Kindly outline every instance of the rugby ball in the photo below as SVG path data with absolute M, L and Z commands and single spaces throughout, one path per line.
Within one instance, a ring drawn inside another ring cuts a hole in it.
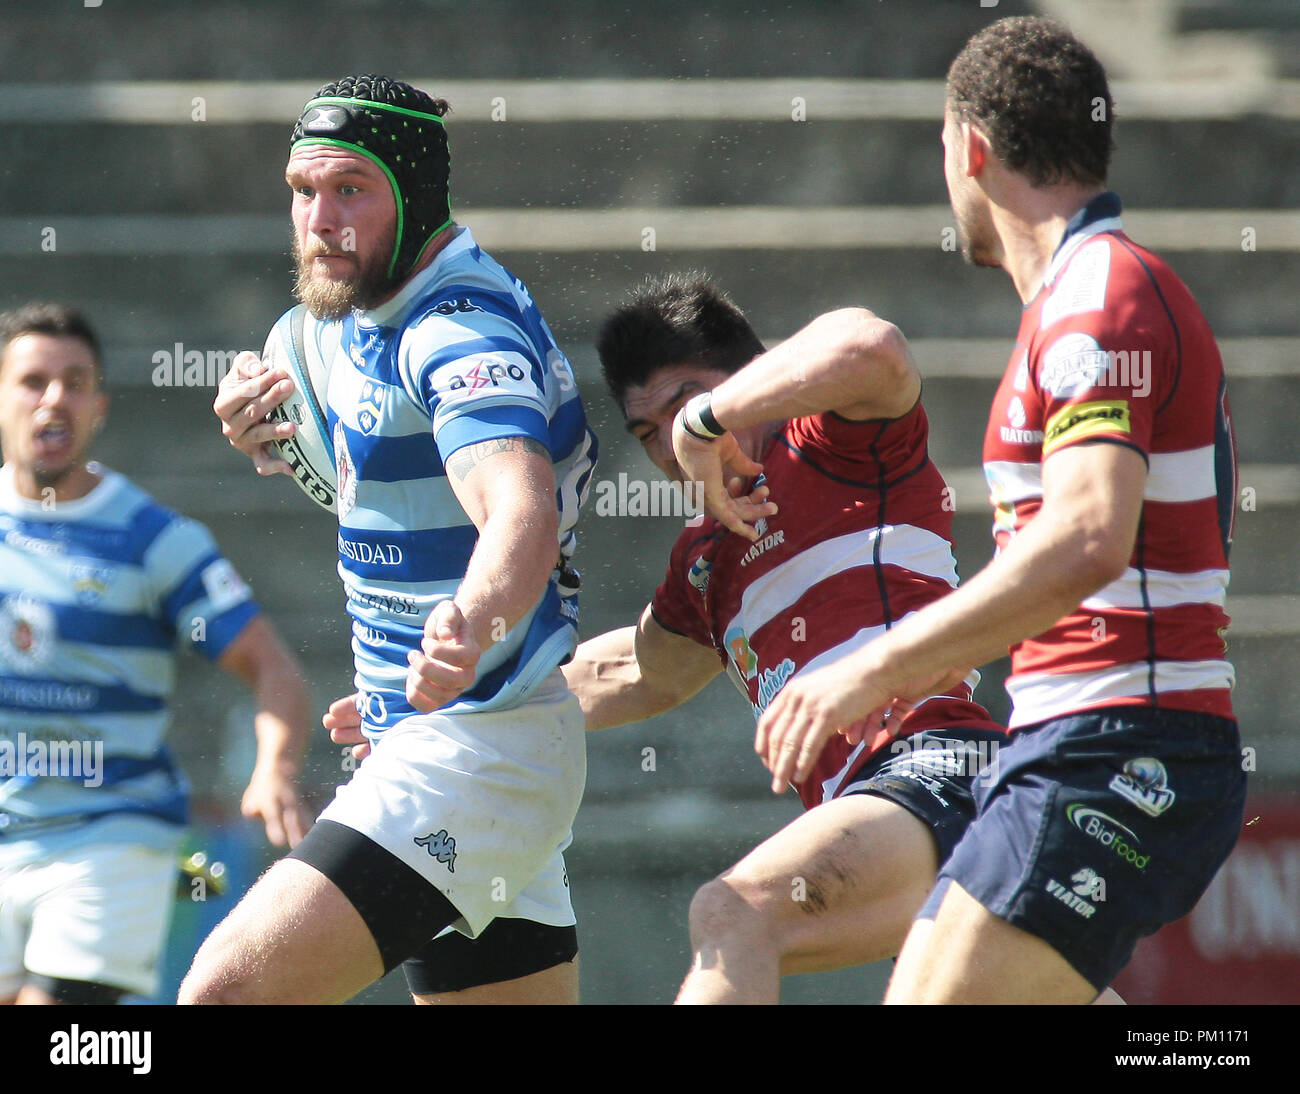
M 298 485 L 310 499 L 331 512 L 336 511 L 337 481 L 334 452 L 326 414 L 326 395 L 330 366 L 341 341 L 341 322 L 321 321 L 312 316 L 305 305 L 299 304 L 282 315 L 270 331 L 262 355 L 262 362 L 271 368 L 282 368 L 289 374 L 296 390 L 268 416 L 274 422 L 292 421 L 296 427 L 293 437 L 273 443 L 274 448 L 291 466 Z

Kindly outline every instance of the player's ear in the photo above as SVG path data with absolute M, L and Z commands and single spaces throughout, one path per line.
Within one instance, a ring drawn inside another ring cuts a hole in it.
M 961 140 L 964 153 L 965 173 L 968 177 L 977 177 L 983 170 L 992 154 L 990 145 L 985 135 L 975 126 L 967 122 L 960 123 Z

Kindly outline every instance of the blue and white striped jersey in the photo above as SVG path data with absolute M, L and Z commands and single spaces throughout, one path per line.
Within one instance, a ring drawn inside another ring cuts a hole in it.
M 523 284 L 481 251 L 466 228 L 456 238 L 394 297 L 376 309 L 344 319 L 342 347 L 329 376 L 328 410 L 338 474 L 339 566 L 353 622 L 353 649 L 365 731 L 372 736 L 415 712 L 405 699 L 408 651 L 419 648 L 425 618 L 436 603 L 455 594 L 477 541 L 477 530 L 455 497 L 443 462 L 464 445 L 511 436 L 531 437 L 549 449 L 555 469 L 560 536 L 556 563 L 573 555 L 575 525 L 596 459 L 596 438 L 588 427 L 572 371 Z M 498 710 L 517 705 L 576 648 L 577 598 L 561 581 L 558 568 L 535 607 L 482 655 L 475 684 L 444 711 Z
M 91 464 L 103 480 L 85 497 L 48 507 L 15 492 L 11 467 L 0 468 L 0 841 L 50 833 L 109 815 L 148 817 L 174 826 L 185 823 L 187 788 L 164 746 L 178 640 L 190 644 L 214 662 L 258 611 L 249 591 L 202 525 L 164 508 L 119 473 Z

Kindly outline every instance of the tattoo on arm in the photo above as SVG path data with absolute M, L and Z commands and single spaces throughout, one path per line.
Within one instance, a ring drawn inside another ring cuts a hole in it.
M 448 473 L 462 483 L 473 468 L 496 454 L 508 452 L 529 452 L 543 456 L 549 460 L 550 454 L 546 446 L 531 438 L 522 436 L 511 436 L 468 445 L 457 450 L 446 462 L 445 466 Z

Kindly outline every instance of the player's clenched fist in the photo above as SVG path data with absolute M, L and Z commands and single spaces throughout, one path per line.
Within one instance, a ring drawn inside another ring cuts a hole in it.
M 444 706 L 473 684 L 481 649 L 471 627 L 454 601 L 449 599 L 437 604 L 426 621 L 420 651 L 411 651 L 408 655 L 407 699 L 416 710 L 427 713 Z
M 365 758 L 370 752 L 370 746 L 362 731 L 362 720 L 358 704 L 358 693 L 353 693 L 333 701 L 322 718 L 322 724 L 329 732 L 331 739 L 334 743 L 353 746 L 351 750 L 354 758 L 359 761 Z
M 293 422 L 271 423 L 266 421 L 267 415 L 284 401 L 294 390 L 292 381 L 283 369 L 267 369 L 255 353 L 245 351 L 237 356 L 219 386 L 213 409 L 222 424 L 222 431 L 232 445 L 252 460 L 259 474 L 292 473 L 290 465 L 276 454 L 270 442 L 291 437 L 295 429 Z

